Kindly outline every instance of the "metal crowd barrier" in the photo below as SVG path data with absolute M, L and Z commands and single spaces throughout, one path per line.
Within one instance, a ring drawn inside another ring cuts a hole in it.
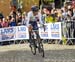
M 71 43 L 71 44 L 74 44 L 74 40 L 75 40 L 75 35 L 74 35 L 75 34 L 75 21 L 74 20 L 71 20 L 71 21 L 66 21 L 66 20 L 62 22 L 61 22 L 61 31 L 62 31 L 62 36 L 65 37 L 66 40 L 66 44 Z M 47 40 L 45 39 L 45 41 L 44 40 L 42 40 L 44 42 L 46 41 L 46 42 L 50 42 L 51 41 L 52 42 L 52 40 L 54 41 L 54 39 L 47 39 Z M 19 43 L 24 42 L 24 43 L 27 42 L 27 40 L 20 40 L 20 42 Z M 15 39 L 14 44 L 15 44 L 15 42 L 18 42 Z M 61 43 L 58 41 L 58 43 Z M 57 39 L 56 40 L 57 40 Z M 59 39 L 60 40 L 60 39 Z
M 55 43 L 55 44 L 60 44 L 62 42 L 63 44 L 64 40 L 63 40 L 63 37 L 65 38 L 66 41 L 66 44 L 75 44 L 75 21 L 74 20 L 69 21 L 65 20 L 61 22 L 61 34 L 62 34 L 62 39 L 60 40 L 60 39 L 57 39 L 55 40 L 55 39 L 47 39 L 47 40 L 45 40 L 45 41 L 47 41 L 48 43 Z M 44 41 L 44 40 L 43 41 Z
M 62 31 L 61 29 L 62 33 L 62 36 L 65 37 L 67 42 L 65 43 L 70 44 L 68 43 L 74 44 L 75 40 L 74 42 L 75 38 L 75 21 L 74 20 L 68 21 L 64 20 L 66 21 L 61 22 L 61 27 Z

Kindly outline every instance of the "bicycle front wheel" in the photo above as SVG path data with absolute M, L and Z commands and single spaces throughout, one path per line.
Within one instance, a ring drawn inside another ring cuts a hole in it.
M 31 51 L 33 55 L 36 55 L 36 49 L 35 40 L 32 40 L 32 44 L 31 42 L 30 45 Z

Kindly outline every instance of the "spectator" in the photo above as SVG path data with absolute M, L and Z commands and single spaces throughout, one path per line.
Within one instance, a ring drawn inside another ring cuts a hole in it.
M 16 16 L 17 18 L 16 22 L 17 20 L 17 24 L 18 26 L 21 25 L 22 20 L 22 16 L 19 12 Z
M 14 15 L 13 16 L 16 22 L 16 6 L 13 5 L 12 4 L 11 9 L 10 15 Z
M 75 21 L 75 8 L 73 8 L 73 18 Z
M 0 28 L 2 28 L 1 21 L 2 23 L 2 19 L 0 19 Z
M 57 10 L 58 14 L 57 17 L 58 15 L 58 21 L 61 22 L 62 20 L 62 13 L 61 9 L 59 9 Z
M 47 23 L 51 23 L 56 21 L 55 16 L 54 14 L 51 14 L 52 8 L 51 6 L 46 6 L 44 13 L 46 14 L 45 21 Z
M 22 18 L 22 25 L 26 25 L 27 27 L 27 18 L 26 13 L 23 13 Z
M 8 22 L 4 17 L 3 20 L 1 24 L 2 26 L 3 27 L 1 28 L 8 27 Z
M 16 23 L 14 18 L 11 18 L 10 23 L 9 21 L 9 26 L 12 27 L 12 26 L 16 26 Z
M 62 12 L 63 10 L 62 14 L 63 20 L 66 20 L 67 18 L 68 11 L 67 7 L 63 7 L 65 8 L 62 8 Z

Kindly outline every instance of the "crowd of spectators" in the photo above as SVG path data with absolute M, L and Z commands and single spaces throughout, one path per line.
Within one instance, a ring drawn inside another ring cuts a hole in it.
M 7 17 L 4 17 L 2 13 L 0 13 L 0 28 L 9 27 L 21 25 L 25 24 L 25 19 L 26 21 L 25 16 L 26 15 L 24 11 L 23 15 L 20 11 L 20 9 L 16 10 L 18 11 L 13 11 L 13 9 Z
M 2 12 L 1 14 L 0 12 L 0 28 L 9 27 L 21 25 L 26 25 L 27 19 L 27 13 L 26 12 L 22 12 L 20 9 L 16 10 L 13 10 L 13 8 L 7 17 L 3 16 Z M 54 14 L 54 16 L 58 23 L 58 21 L 70 20 L 74 20 L 75 18 L 75 8 L 70 5 L 66 6 L 68 5 L 61 7 L 63 8 L 57 9 L 53 8 L 51 11 L 51 14 Z M 48 12 L 47 11 L 45 8 L 45 6 L 42 10 L 41 12 L 39 9 L 39 13 L 42 15 Z M 42 18 L 41 19 L 42 21 Z
M 6 15 L 8 16 L 6 17 L 2 15 L 4 14 L 0 13 L 0 28 L 10 27 L 14 26 L 27 25 L 27 19 L 28 21 L 27 16 L 28 13 L 26 12 L 22 12 L 21 9 L 17 9 L 15 8 L 10 10 L 12 11 L 8 14 L 10 15 Z M 69 21 L 73 20 L 74 22 L 75 18 L 75 7 L 71 5 L 64 5 L 64 6 L 58 9 L 59 8 L 52 8 L 50 15 L 51 14 L 52 14 L 54 19 L 57 20 L 55 22 Z M 39 9 L 39 13 L 41 14 L 40 18 L 41 16 L 41 21 L 44 21 L 44 17 L 43 16 L 48 13 L 49 13 L 47 10 L 45 5 L 43 6 L 41 7 L 43 8 Z M 48 6 L 49 6 L 49 5 L 48 4 Z

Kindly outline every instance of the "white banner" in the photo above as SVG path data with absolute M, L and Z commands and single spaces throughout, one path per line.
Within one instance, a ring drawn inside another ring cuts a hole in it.
M 29 35 L 28 28 L 25 26 L 18 26 L 16 30 L 16 39 L 29 39 Z
M 49 23 L 44 25 L 46 25 L 45 28 L 45 32 L 42 26 L 42 28 L 39 28 L 39 34 L 42 40 L 43 39 L 61 39 L 62 38 L 61 31 L 61 22 L 57 22 L 55 23 Z
M 0 30 L 0 42 L 5 41 L 16 40 L 29 39 L 29 35 L 28 28 L 25 26 L 18 26 L 14 27 L 2 28 Z
M 0 41 L 5 41 L 14 40 L 16 37 L 15 32 L 16 34 L 16 28 L 14 27 L 10 27 L 8 28 L 1 28 L 0 31 L 0 37 L 1 37 Z
M 61 31 L 61 22 L 58 22 L 50 24 L 50 28 L 49 32 L 50 36 L 50 39 L 61 39 L 62 38 Z
M 39 34 L 41 39 L 49 39 L 49 24 L 45 24 L 45 27 L 43 27 L 39 28 Z
M 3 41 L 17 40 L 29 39 L 29 32 L 27 27 L 25 26 L 18 26 L 14 27 L 2 28 L 0 30 L 0 42 Z M 39 28 L 39 34 L 41 39 L 62 39 L 61 28 L 61 22 L 58 22 L 54 23 L 49 23 L 45 24 L 45 31 L 43 27 Z

